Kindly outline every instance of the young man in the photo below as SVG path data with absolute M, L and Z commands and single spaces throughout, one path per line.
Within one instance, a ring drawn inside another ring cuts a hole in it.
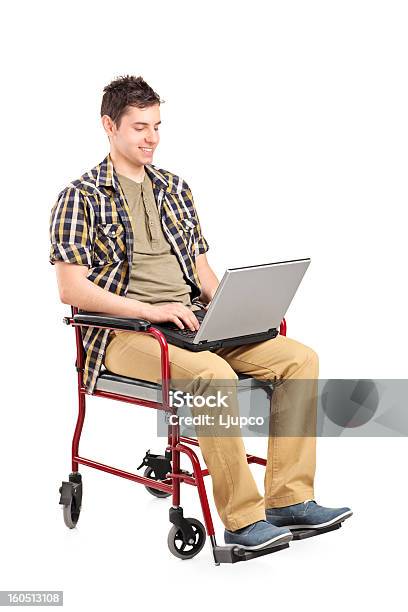
M 159 143 L 160 98 L 141 77 L 126 76 L 117 79 L 105 87 L 101 108 L 101 121 L 110 143 L 110 152 L 102 162 L 63 189 L 52 209 L 50 223 L 50 262 L 55 265 L 61 302 L 89 311 L 146 319 L 153 323 L 170 321 L 182 328 L 198 329 L 199 324 L 193 310 L 209 305 L 219 283 L 207 260 L 208 243 L 204 237 L 189 185 L 180 177 L 152 165 L 153 155 Z M 264 498 L 260 495 L 248 465 L 242 436 L 198 436 L 200 448 L 212 479 L 215 504 L 225 527 L 225 541 L 254 549 L 281 544 L 292 539 L 291 528 L 325 526 L 343 521 L 352 514 L 349 507 L 329 508 L 318 505 L 314 499 L 316 435 L 279 437 L 272 431 L 269 438 Z M 302 379 L 306 383 L 301 394 L 284 392 L 278 384 L 273 391 L 274 414 L 284 413 L 286 408 L 315 432 L 318 356 L 311 348 L 279 334 L 273 339 L 250 345 L 195 353 L 169 344 L 172 379 L 186 383 L 183 389 L 203 395 L 214 381 L 236 382 L 238 372 L 266 380 Z M 157 341 L 148 334 L 90 328 L 83 335 L 86 356 L 84 382 L 88 393 L 92 394 L 102 364 L 117 374 L 156 382 L 160 377 L 160 350 Z M 230 411 L 237 413 L 236 395 L 230 397 Z

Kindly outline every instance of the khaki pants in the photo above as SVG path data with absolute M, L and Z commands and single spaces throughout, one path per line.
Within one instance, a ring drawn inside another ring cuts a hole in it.
M 264 483 L 265 497 L 260 494 L 246 459 L 246 453 L 242 436 L 197 436 L 204 460 L 212 478 L 214 499 L 217 510 L 226 528 L 233 531 L 259 520 L 265 520 L 265 508 L 280 507 L 301 502 L 314 497 L 314 479 L 316 463 L 316 435 L 274 436 L 273 425 L 278 422 L 279 414 L 291 414 L 311 426 L 308 431 L 316 432 L 318 356 L 311 348 L 285 336 L 278 335 L 276 338 L 253 344 L 210 351 L 194 352 L 169 344 L 169 355 L 172 380 L 185 380 L 185 390 L 204 395 L 209 391 L 208 381 L 238 381 L 237 373 L 243 373 L 259 379 L 275 381 L 301 379 L 310 383 L 300 387 L 301 391 L 286 392 L 284 383 L 273 388 L 271 422 Z M 107 369 L 120 375 L 156 382 L 161 378 L 160 348 L 157 340 L 144 332 L 113 332 L 105 353 L 104 363 Z M 232 413 L 236 413 L 236 406 L 232 406 Z

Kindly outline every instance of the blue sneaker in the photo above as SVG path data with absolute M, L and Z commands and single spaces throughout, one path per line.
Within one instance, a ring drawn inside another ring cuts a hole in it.
M 293 539 L 293 535 L 291 534 L 290 530 L 275 526 L 264 520 L 261 520 L 256 522 L 235 531 L 230 531 L 225 528 L 224 539 L 226 544 L 233 544 L 241 546 L 249 550 L 256 550 L 272 546 L 276 546 L 288 542 Z
M 281 527 L 287 527 L 291 529 L 317 528 L 321 528 L 333 525 L 341 522 L 350 517 L 353 513 L 349 507 L 333 508 L 329 508 L 318 505 L 315 500 L 307 500 L 303 502 L 279 508 L 272 508 L 266 509 L 266 517 L 267 521 L 274 525 Z

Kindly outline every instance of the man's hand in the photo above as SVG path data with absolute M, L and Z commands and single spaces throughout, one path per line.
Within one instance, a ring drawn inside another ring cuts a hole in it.
M 185 325 L 193 331 L 199 330 L 199 321 L 191 310 L 182 304 L 176 302 L 169 304 L 161 305 L 145 304 L 143 311 L 143 317 L 152 323 L 171 322 L 177 325 L 180 329 L 184 329 Z

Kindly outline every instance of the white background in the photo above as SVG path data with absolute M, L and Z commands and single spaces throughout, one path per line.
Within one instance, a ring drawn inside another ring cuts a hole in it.
M 154 499 L 141 486 L 82 466 L 84 489 L 83 509 L 76 530 L 68 530 L 63 523 L 57 488 L 70 472 L 70 448 L 76 415 L 75 334 L 61 322 L 70 309 L 59 302 L 54 270 L 48 262 L 48 218 L 57 194 L 65 185 L 102 160 L 109 150 L 99 114 L 103 86 L 123 74 L 142 75 L 166 102 L 162 106 L 161 142 L 153 163 L 184 177 L 190 185 L 210 249 L 207 257 L 220 278 L 225 268 L 310 256 L 313 261 L 288 313 L 288 335 L 314 348 L 319 353 L 321 378 L 405 377 L 407 356 L 406 232 L 408 115 L 407 62 L 407 4 L 395 1 L 181 2 L 110 2 L 60 3 L 39 1 L 32 3 L 16 2 L 3 8 L 1 97 L 2 113 L 2 319 L 3 361 L 1 449 L 1 558 L 0 589 L 63 589 L 66 610 L 133 610 L 159 607 L 260 609 L 342 610 L 366 606 L 372 609 L 405 609 L 407 439 L 318 439 L 316 501 L 327 506 L 350 505 L 355 513 L 340 530 L 291 545 L 288 550 L 245 563 L 214 567 L 209 544 L 194 560 L 181 562 L 167 550 L 169 500 Z M 90 397 L 80 450 L 81 454 L 134 472 L 147 448 L 163 453 L 165 440 L 156 439 L 154 412 Z M 187 515 L 202 519 L 196 491 L 184 485 L 181 499 Z M 212 505 L 218 541 L 223 542 L 223 527 Z M 262 488 L 263 469 L 256 465 L 253 471 Z

